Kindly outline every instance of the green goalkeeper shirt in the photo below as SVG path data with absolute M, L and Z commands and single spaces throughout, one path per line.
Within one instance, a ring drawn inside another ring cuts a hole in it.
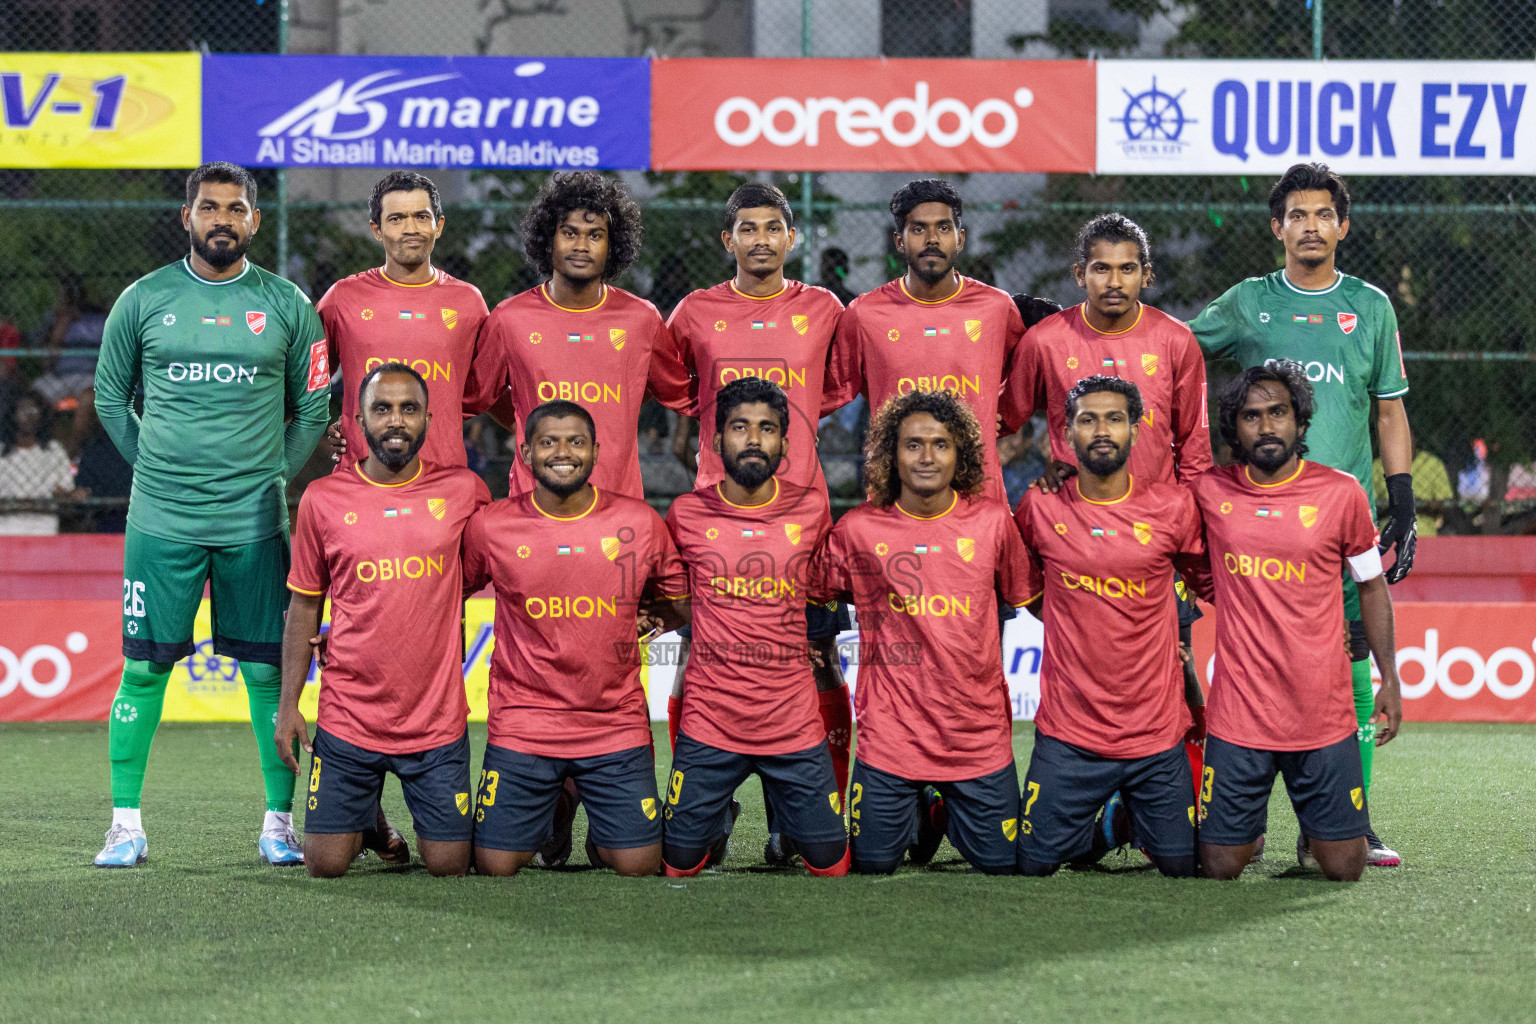
M 1409 392 L 1396 317 L 1389 298 L 1379 288 L 1341 272 L 1332 286 L 1317 291 L 1297 288 L 1279 271 L 1237 283 L 1204 310 L 1189 324 L 1207 358 L 1232 357 L 1245 369 L 1275 358 L 1290 358 L 1302 364 L 1315 390 L 1315 412 L 1307 433 L 1308 457 L 1355 476 L 1369 495 L 1372 483 L 1372 460 L 1369 419 L 1371 399 L 1397 399 Z
M 127 523 L 137 530 L 162 539 L 212 546 L 230 546 L 258 542 L 287 530 L 286 483 L 303 465 L 326 427 L 329 402 L 329 372 L 323 327 L 310 301 L 294 284 L 247 261 L 243 272 L 226 282 L 197 277 L 186 258 L 136 280 L 117 300 L 107 320 L 96 377 L 96 409 L 105 429 L 134 471 Z M 133 399 L 141 384 L 144 392 L 143 419 L 134 413 Z

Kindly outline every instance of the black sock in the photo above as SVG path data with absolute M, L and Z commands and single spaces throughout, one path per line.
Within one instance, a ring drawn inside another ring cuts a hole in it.
M 852 866 L 855 873 L 873 875 L 888 875 L 893 874 L 901 862 L 901 858 L 887 861 L 873 861 L 863 860 L 855 857 L 852 862 Z
M 1020 857 L 1018 868 L 1020 874 L 1032 877 L 1047 877 L 1057 872 L 1060 867 L 1060 863 L 1048 863 L 1035 861 Z
M 663 842 L 663 859 L 666 864 L 679 871 L 685 871 L 690 870 L 702 863 L 709 854 L 709 847 L 692 847 L 680 846 Z
M 1168 857 L 1149 854 L 1154 864 L 1162 874 L 1169 877 L 1182 878 L 1196 877 L 1197 872 L 1197 857 L 1193 854 L 1180 856 Z

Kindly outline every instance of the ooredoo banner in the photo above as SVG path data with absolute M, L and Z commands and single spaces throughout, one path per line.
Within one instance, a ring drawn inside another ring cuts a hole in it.
M 884 170 L 986 172 L 1092 172 L 1094 168 L 1094 72 L 1090 61 L 1051 61 L 763 59 L 699 59 L 656 60 L 652 73 L 652 164 L 657 170 Z
M 1536 71 L 1531 62 L 1281 61 L 1217 61 L 1156 60 L 1097 62 L 1097 171 L 1102 174 L 1275 174 L 1299 161 L 1322 160 L 1342 173 L 1388 175 L 1525 175 L 1536 173 L 1536 101 L 1529 93 Z

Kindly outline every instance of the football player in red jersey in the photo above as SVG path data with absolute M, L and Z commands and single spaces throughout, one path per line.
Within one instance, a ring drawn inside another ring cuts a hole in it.
M 1128 467 L 1142 436 L 1143 408 L 1138 385 L 1116 376 L 1096 375 L 1081 380 L 1065 397 L 1066 432 L 1082 471 L 1057 493 L 1030 488 L 1014 516 L 1040 578 L 1029 587 L 1044 594 L 1037 612 L 1045 624 L 1044 658 L 1040 670 L 1042 701 L 1035 719 L 1035 743 L 1025 784 L 1019 830 L 1020 872 L 1037 877 L 1054 873 L 1062 862 L 1097 861 L 1111 844 L 1094 825 L 1097 810 L 1113 792 L 1120 791 L 1142 847 L 1165 876 L 1192 877 L 1196 871 L 1194 799 L 1181 743 L 1192 718 L 1185 704 L 1173 595 L 1176 563 L 1199 569 L 1204 564 L 1200 517 L 1188 490 L 1172 482 L 1135 476 Z
M 292 593 L 284 632 L 282 695 L 274 739 L 279 755 L 297 775 L 294 741 L 312 753 L 308 778 L 305 863 L 312 877 L 344 875 L 360 850 L 394 838 L 380 820 L 378 804 L 386 772 L 398 775 L 415 824 L 421 857 L 433 875 L 461 875 L 468 869 L 471 838 L 468 717 L 460 659 L 462 646 L 460 546 L 465 523 L 491 497 L 484 482 L 466 468 L 436 465 L 419 457 L 430 429 L 427 385 L 414 368 L 387 362 L 360 380 L 357 421 L 370 455 L 309 485 L 298 513 L 288 585 Z M 327 593 L 332 606 L 316 734 L 312 744 L 298 703 L 310 669 L 310 638 L 317 633 Z M 399 839 L 390 862 L 410 859 Z
M 496 593 L 495 638 L 489 693 L 488 737 L 475 814 L 475 862 L 481 874 L 512 875 L 535 859 L 561 827 L 555 816 L 569 781 L 588 811 L 588 862 L 628 876 L 655 875 L 661 868 L 662 826 L 636 628 L 641 614 L 652 619 L 652 605 L 687 598 L 687 576 L 663 520 L 642 500 L 606 490 L 590 483 L 600 450 L 591 416 L 580 405 L 557 400 L 529 410 L 520 455 L 536 481 L 535 489 L 488 505 L 472 518 L 464 533 L 464 573 L 468 590 L 492 584 Z
M 688 683 L 666 797 L 663 852 L 668 876 L 684 877 L 700 872 L 709 861 L 711 850 L 731 828 L 731 796 L 750 773 L 760 776 L 774 829 L 792 842 L 812 875 L 846 875 L 849 863 L 842 786 L 833 769 L 806 641 L 806 601 L 812 585 L 812 555 L 832 526 L 826 499 L 780 476 L 793 417 L 784 390 L 757 377 L 745 377 L 722 388 L 714 405 L 712 447 L 723 463 L 726 477 L 675 499 L 666 518 L 681 557 L 689 567 L 694 650 L 687 666 Z
M 915 391 L 949 391 L 963 398 L 984 428 L 984 491 L 990 499 L 1007 500 L 994 452 L 1000 397 L 1025 329 L 1020 310 L 1008 294 L 957 272 L 954 265 L 965 244 L 962 198 L 948 181 L 924 178 L 905 185 L 891 197 L 895 247 L 908 265 L 904 276 L 857 298 L 844 312 L 833 345 L 829 371 L 829 407 L 840 407 L 863 391 L 873 412 L 891 397 Z
M 1233 377 L 1218 397 L 1220 429 L 1236 460 L 1197 479 L 1192 489 L 1203 518 L 1216 600 L 1216 651 L 1202 792 L 1200 859 L 1205 876 L 1232 880 L 1246 867 L 1265 829 L 1267 808 L 1276 773 L 1282 774 L 1302 830 L 1297 857 L 1317 865 L 1331 881 L 1358 881 L 1366 862 L 1369 815 L 1359 748 L 1341 577 L 1346 570 L 1358 586 L 1366 638 L 1383 677 L 1372 717 L 1379 745 L 1397 735 L 1403 713 L 1396 667 L 1393 611 L 1369 500 L 1356 478 L 1303 457 L 1314 406 L 1313 390 L 1301 364 L 1274 359 Z
M 905 857 L 920 865 L 929 862 L 945 834 L 975 868 L 994 875 L 1015 873 L 1019 790 L 1013 755 L 1009 693 L 999 654 L 998 595 L 1016 608 L 1027 602 L 1028 555 L 1005 503 L 984 497 L 984 453 L 990 446 L 970 406 L 951 391 L 915 391 L 888 401 L 873 418 L 865 451 L 868 501 L 839 520 L 820 554 L 818 575 L 828 595 L 853 595 L 860 629 L 860 666 L 855 693 L 859 732 L 848 805 L 854 871 L 877 874 L 892 873 Z
M 814 441 L 820 417 L 836 408 L 827 394 L 826 364 L 843 304 L 828 290 L 784 278 L 784 263 L 796 240 L 792 209 L 783 192 L 770 184 L 750 182 L 738 187 L 728 200 L 720 239 L 737 266 L 732 280 L 692 292 L 681 301 L 668 321 L 683 362 L 695 375 L 699 417 L 703 423 L 714 424 L 717 394 L 732 381 L 756 377 L 781 386 L 788 399 L 793 432 L 804 440 L 785 451 L 777 471 L 778 480 L 795 485 L 806 502 L 828 505 L 827 491 Z M 852 723 L 849 695 L 835 650 L 836 635 L 851 626 L 845 608 L 807 605 L 807 638 L 819 649 L 815 671 L 820 713 L 831 745 L 840 791 L 846 791 Z M 711 487 L 727 478 L 721 455 L 706 441 L 698 453 L 697 489 Z M 771 863 L 786 864 L 795 851 L 784 843 L 765 790 L 770 828 L 764 857 Z M 685 673 L 680 666 L 668 705 L 669 729 L 675 746 Z
M 316 305 L 329 341 L 330 361 L 347 383 L 341 416 L 326 435 L 340 472 L 368 454 L 357 421 L 356 390 L 349 385 L 385 362 L 402 362 L 418 372 L 433 388 L 435 416 L 422 453 L 435 466 L 466 466 L 462 423 L 465 418 L 482 412 L 498 397 L 493 383 L 474 373 L 480 361 L 476 338 L 488 311 L 478 287 L 456 279 L 434 266 L 430 258 L 446 224 L 436 183 L 418 172 L 393 171 L 375 184 L 369 200 L 370 229 L 384 249 L 385 264 L 337 281 Z
M 521 436 L 523 423 L 536 406 L 555 399 L 580 403 L 595 420 L 598 443 L 607 454 L 594 470 L 593 483 L 605 490 L 639 499 L 644 497 L 638 455 L 638 415 L 648 389 L 666 407 L 685 412 L 692 402 L 690 376 L 679 360 L 672 336 L 653 304 L 609 283 L 632 265 L 642 244 L 641 212 L 621 182 L 590 171 L 553 174 L 539 191 L 520 225 L 525 253 L 546 281 L 499 303 L 482 327 L 481 341 L 496 367 L 484 371 L 504 391 L 491 413 Z M 529 466 L 519 459 L 512 464 L 511 493 L 527 492 L 535 485 Z

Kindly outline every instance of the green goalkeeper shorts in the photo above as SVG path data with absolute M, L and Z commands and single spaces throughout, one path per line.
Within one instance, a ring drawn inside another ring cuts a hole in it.
M 126 530 L 123 590 L 123 653 L 125 658 L 169 664 L 185 658 L 194 651 L 193 628 L 206 582 L 211 590 L 212 653 L 242 661 L 280 665 L 284 617 L 288 602 L 289 540 L 285 533 L 245 545 L 214 547 L 162 539 L 138 531 L 130 524 Z

